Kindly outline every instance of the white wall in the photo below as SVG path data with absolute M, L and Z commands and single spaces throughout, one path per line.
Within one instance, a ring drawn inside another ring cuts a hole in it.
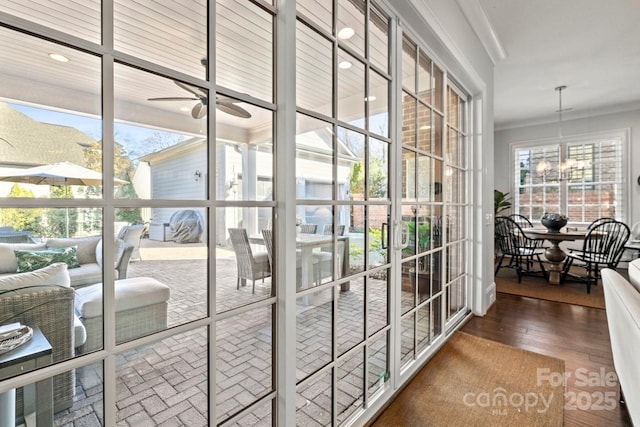
M 571 120 L 562 120 L 562 134 L 564 138 L 573 135 L 620 129 L 630 129 L 631 140 L 629 142 L 628 170 L 627 181 L 630 186 L 630 216 L 627 220 L 630 225 L 640 220 L 640 187 L 636 181 L 640 173 L 640 110 L 612 114 L 596 115 L 586 118 Z M 509 165 L 511 148 L 509 144 L 538 139 L 558 137 L 558 122 L 544 124 L 496 131 L 494 140 L 495 144 L 494 161 L 496 165 Z M 494 169 L 494 178 L 497 188 L 503 191 L 513 192 L 509 185 L 510 181 L 510 171 L 508 167 Z

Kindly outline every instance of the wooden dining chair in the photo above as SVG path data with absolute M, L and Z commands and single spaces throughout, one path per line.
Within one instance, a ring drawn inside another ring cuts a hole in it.
M 628 226 L 622 222 L 612 219 L 607 219 L 600 221 L 588 230 L 581 250 L 568 253 L 563 267 L 562 278 L 563 282 L 568 277 L 585 282 L 587 287 L 587 293 L 590 293 L 591 285 L 596 285 L 600 277 L 600 269 L 604 267 L 614 269 L 617 267 L 625 247 L 630 235 L 630 230 Z M 570 271 L 577 261 L 582 264 L 578 266 L 585 269 L 585 274 L 583 275 Z
M 518 277 L 518 282 L 521 282 L 522 275 L 527 274 L 534 274 L 541 273 L 546 277 L 546 270 L 540 257 L 543 252 L 542 241 L 538 239 L 530 239 L 522 232 L 522 228 L 514 219 L 504 216 L 497 216 L 495 219 L 495 241 L 500 253 L 500 258 L 497 264 L 494 275 L 498 275 L 499 270 L 503 267 L 515 269 Z M 503 266 L 502 264 L 505 257 L 509 257 L 509 263 Z M 533 268 L 536 260 L 540 267 L 539 270 Z

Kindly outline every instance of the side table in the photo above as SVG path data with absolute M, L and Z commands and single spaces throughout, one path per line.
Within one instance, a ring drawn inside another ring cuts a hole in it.
M 46 338 L 37 327 L 33 327 L 33 337 L 26 343 L 0 356 L 0 381 L 21 374 L 52 364 L 52 347 Z M 31 384 L 23 386 L 25 426 L 51 427 L 53 423 L 53 392 L 52 377 Z M 0 427 L 15 427 L 15 388 L 5 393 L 0 394 Z

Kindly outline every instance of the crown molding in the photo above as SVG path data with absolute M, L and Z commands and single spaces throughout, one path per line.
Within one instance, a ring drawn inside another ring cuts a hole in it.
M 490 20 L 479 0 L 457 0 L 457 3 L 491 59 L 494 65 L 507 57 L 507 53 L 503 47 L 495 30 L 492 25 Z

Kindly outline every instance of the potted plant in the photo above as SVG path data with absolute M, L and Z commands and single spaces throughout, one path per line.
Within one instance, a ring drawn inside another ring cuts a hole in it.
M 510 209 L 512 206 L 511 202 L 511 198 L 508 192 L 504 193 L 499 190 L 494 189 L 494 214 L 497 215 L 506 210 Z

